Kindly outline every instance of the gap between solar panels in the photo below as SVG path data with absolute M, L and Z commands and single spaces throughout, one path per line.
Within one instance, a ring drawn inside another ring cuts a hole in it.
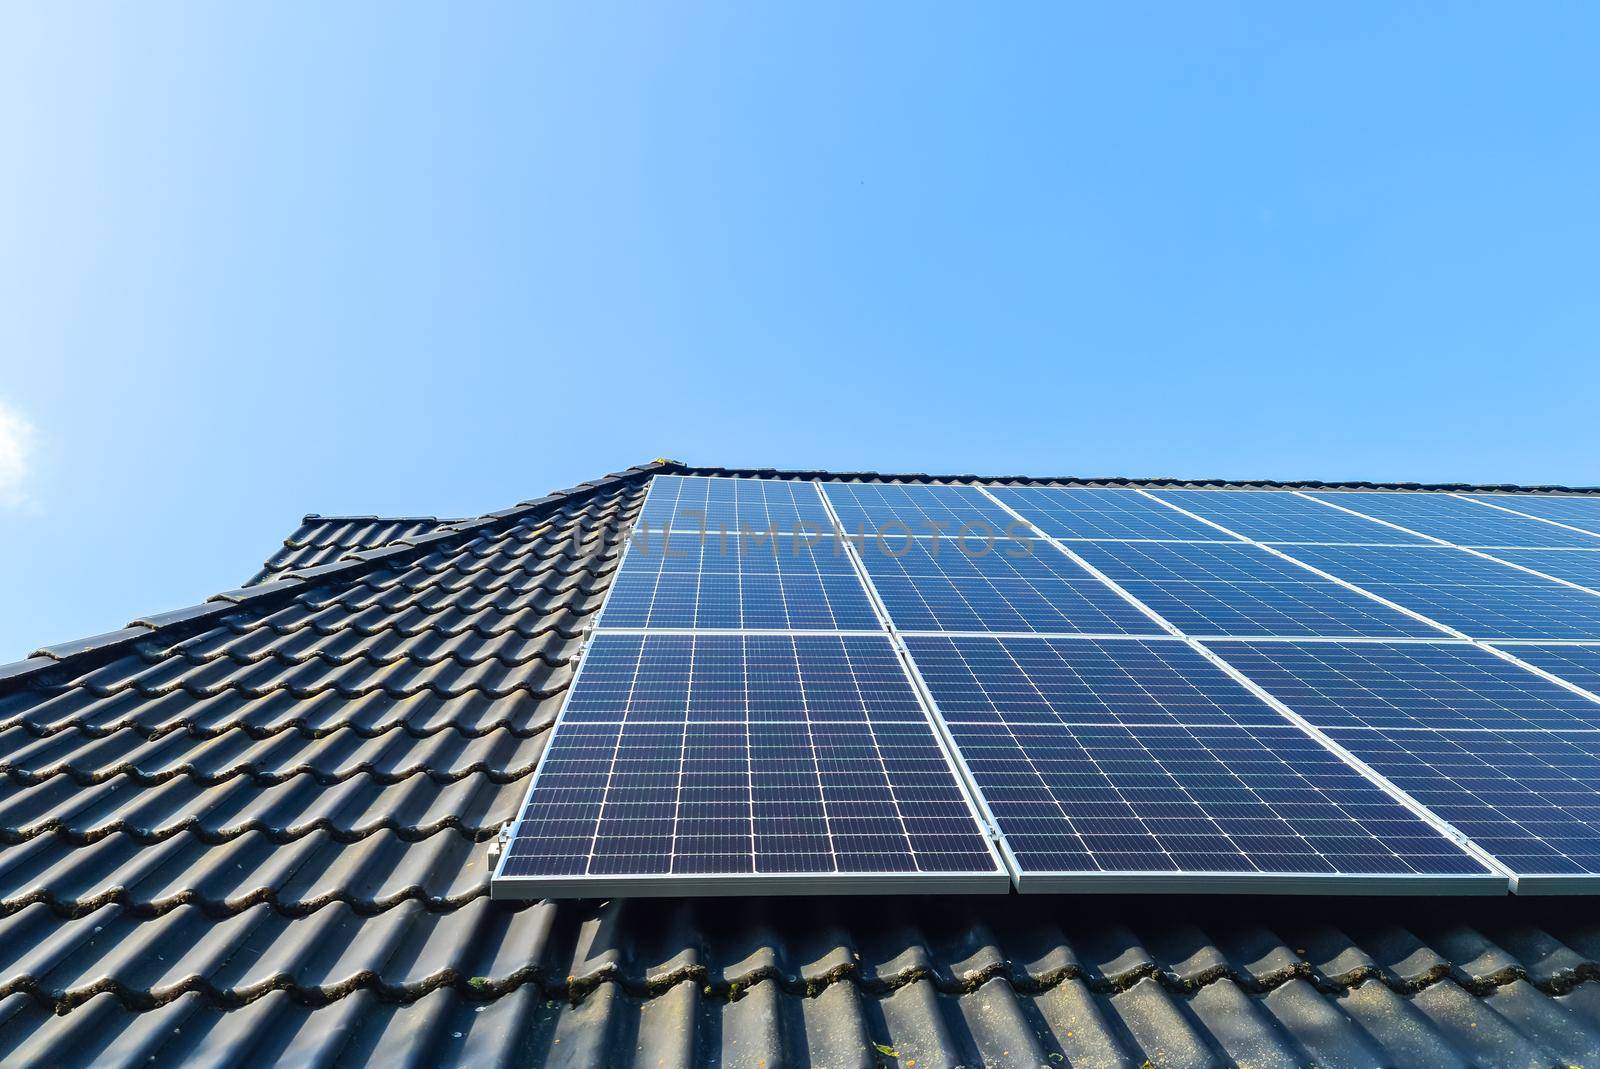
M 656 476 L 491 884 L 494 897 L 638 894 L 1104 891 L 1478 893 L 1591 890 L 1600 866 L 1600 774 L 1576 766 L 1600 739 L 1594 694 L 1568 679 L 1597 648 L 1563 644 L 1564 629 L 1586 627 L 1588 560 L 1533 560 L 1576 577 L 1571 582 L 1309 494 L 1273 491 L 1017 488 Z M 1390 704 L 1449 708 L 1453 721 L 1347 723 L 1345 706 L 1285 683 L 1334 670 L 1347 690 L 1409 664 L 1411 690 L 1391 688 Z M 1550 639 L 1560 650 L 1511 654 L 1420 610 L 1455 606 L 1457 624 L 1479 625 L 1468 598 L 1438 580 L 1464 558 L 1489 582 L 1533 592 L 1489 599 L 1508 641 Z M 1464 500 L 1448 505 L 1450 529 L 1495 546 L 1495 507 Z M 1470 719 L 1476 703 L 1552 705 L 1568 704 L 1565 721 Z M 1486 772 L 1513 754 L 1530 779 L 1519 792 Z M 1560 530 L 1512 553 L 1587 553 L 1558 547 L 1581 532 Z M 1430 673 L 1454 681 L 1449 696 L 1419 683 Z M 1572 814 L 1552 821 L 1552 785 Z M 1406 519 L 1428 507 L 1402 502 Z

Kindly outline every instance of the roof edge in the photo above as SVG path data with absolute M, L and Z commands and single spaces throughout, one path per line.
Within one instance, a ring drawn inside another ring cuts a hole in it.
M 939 475 L 924 473 L 835 472 L 817 469 L 805 470 L 697 466 L 673 464 L 671 474 L 817 480 L 827 482 L 872 482 L 937 484 L 975 482 L 1020 486 L 1255 488 L 1322 490 L 1392 490 L 1446 492 L 1494 492 L 1600 494 L 1600 486 L 1440 483 L 1309 480 L 1292 480 L 1106 476 L 1102 477 L 955 474 Z
M 353 522 L 402 523 L 425 523 L 448 524 L 467 522 L 476 517 L 441 517 L 430 515 L 417 515 L 403 516 L 368 514 L 330 514 L 306 513 L 301 520 L 301 524 Z
M 448 523 L 447 527 L 375 550 L 355 552 L 336 562 L 311 568 L 287 570 L 267 583 L 220 592 L 198 604 L 136 618 L 120 630 L 40 648 L 22 661 L 0 665 L 0 694 L 12 693 L 39 675 L 64 668 L 83 669 L 93 668 L 127 651 L 132 645 L 157 635 L 180 639 L 207 629 L 223 617 L 242 610 L 270 608 L 285 604 L 308 586 L 335 578 L 353 578 L 379 567 L 398 564 L 426 553 L 512 526 L 654 474 L 682 470 L 680 464 L 651 461 L 477 517 Z

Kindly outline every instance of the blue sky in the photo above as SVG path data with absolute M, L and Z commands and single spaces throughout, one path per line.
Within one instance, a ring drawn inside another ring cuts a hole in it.
M 1600 483 L 1599 141 L 1594 6 L 1256 5 L 961 7 L 866 5 L 330 5 L 8 5 L 0 16 L 0 361 L 0 661 L 237 585 L 307 512 L 472 515 L 662 454 L 698 463 L 941 471 Z

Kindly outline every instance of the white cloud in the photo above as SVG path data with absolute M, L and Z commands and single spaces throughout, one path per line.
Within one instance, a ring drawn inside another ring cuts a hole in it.
M 12 407 L 0 400 L 0 507 L 25 508 L 33 506 L 34 502 L 28 490 L 35 434 L 33 426 Z

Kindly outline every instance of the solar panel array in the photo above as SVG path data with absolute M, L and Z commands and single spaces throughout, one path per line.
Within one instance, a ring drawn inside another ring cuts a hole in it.
M 1417 893 L 1591 892 L 1600 888 L 1600 499 L 1543 495 L 1049 486 L 656 476 L 492 885 L 497 896 L 911 891 L 1266 891 Z

